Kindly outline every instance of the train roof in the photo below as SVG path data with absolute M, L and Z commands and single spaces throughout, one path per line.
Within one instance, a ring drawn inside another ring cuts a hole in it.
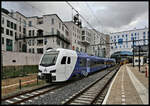
M 89 56 L 88 54 L 80 52 L 77 52 L 78 56 L 81 58 L 89 58 L 90 60 L 94 60 L 98 61 L 102 60 L 107 61 L 107 59 L 105 58 L 103 58 L 95 56 Z

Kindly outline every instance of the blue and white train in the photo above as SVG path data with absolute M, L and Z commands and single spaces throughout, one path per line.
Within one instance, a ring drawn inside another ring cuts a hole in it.
M 72 77 L 76 75 L 80 75 L 87 76 L 91 73 L 94 72 L 101 70 L 105 68 L 111 67 L 111 66 L 115 65 L 115 61 L 114 59 L 102 58 L 95 56 L 90 56 L 84 53 L 77 52 L 73 50 L 64 49 L 60 48 L 56 49 L 50 49 L 45 52 L 42 57 L 39 64 L 39 70 L 38 74 L 39 78 L 47 81 L 48 82 L 63 82 L 68 80 Z

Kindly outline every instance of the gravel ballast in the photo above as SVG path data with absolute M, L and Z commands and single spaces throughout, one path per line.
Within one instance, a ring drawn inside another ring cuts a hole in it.
M 106 72 L 107 74 L 107 71 L 101 71 L 96 73 L 95 73 L 91 75 L 88 76 L 90 77 L 87 77 L 73 83 L 58 89 L 48 93 L 41 97 L 39 97 L 35 99 L 33 97 L 32 101 L 28 102 L 30 101 L 26 101 L 25 104 L 39 104 L 37 105 L 44 104 L 62 104 L 62 102 L 69 98 L 71 96 L 76 93 L 80 90 L 85 87 L 89 84 L 94 81 L 98 78 L 103 76 Z

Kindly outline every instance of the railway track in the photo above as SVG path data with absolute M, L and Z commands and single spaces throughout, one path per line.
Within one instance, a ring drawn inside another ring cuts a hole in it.
M 81 90 L 69 98 L 62 102 L 62 104 L 80 105 L 83 104 L 102 104 L 102 103 L 104 99 L 108 89 L 108 85 L 110 84 L 111 80 L 114 76 L 118 70 L 119 68 L 120 67 L 116 67 L 115 71 L 114 68 L 112 72 L 112 70 L 107 73 L 102 77 L 98 79 L 92 83 L 90 84 L 86 87 Z
M 42 98 L 42 95 L 47 94 L 45 93 L 51 92 L 55 90 L 63 87 L 72 83 L 80 80 L 84 78 L 80 78 L 80 79 L 74 81 L 66 82 L 68 83 L 58 84 L 52 84 L 48 85 L 35 89 L 28 91 L 15 95 L 2 99 L 1 100 L 1 104 L 11 105 L 12 103 L 12 105 L 15 104 L 25 104 L 24 102 L 28 101 L 29 99 L 29 101 L 33 98 L 41 96 Z M 106 70 L 110 70 L 115 67 L 112 67 Z

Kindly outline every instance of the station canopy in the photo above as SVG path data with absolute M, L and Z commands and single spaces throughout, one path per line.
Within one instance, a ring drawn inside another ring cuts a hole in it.
M 117 55 L 124 56 L 132 56 L 133 54 L 133 52 L 127 51 L 119 51 L 112 54 L 113 57 L 114 55 L 117 56 Z

